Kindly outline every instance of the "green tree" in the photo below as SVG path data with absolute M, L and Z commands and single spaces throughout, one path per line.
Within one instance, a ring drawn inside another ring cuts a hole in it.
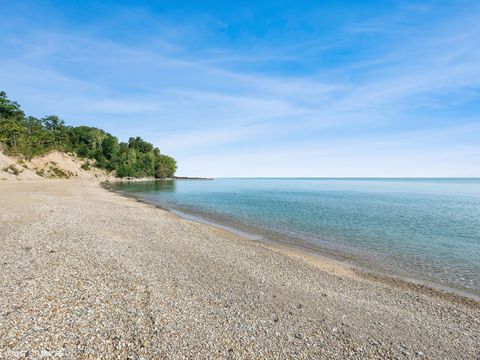
M 165 178 L 173 176 L 177 167 L 174 159 L 166 155 L 161 154 L 159 149 L 154 147 L 151 143 L 145 141 L 140 137 L 130 137 L 128 143 L 119 143 L 117 138 L 100 129 L 86 126 L 71 127 L 66 125 L 58 116 L 52 115 L 39 119 L 30 116 L 26 117 L 19 104 L 8 99 L 5 92 L 0 92 L 0 141 L 6 145 L 6 149 L 8 153 L 22 154 L 29 158 L 36 155 L 40 155 L 52 150 L 69 151 L 93 161 L 88 163 L 94 166 L 116 172 L 119 177 L 152 177 Z
M 155 177 L 160 178 L 172 178 L 174 175 L 177 169 L 177 165 L 175 159 L 169 156 L 165 155 L 159 155 L 159 156 L 156 163 L 155 170 Z
M 6 93 L 4 91 L 0 91 L 0 118 L 17 118 L 21 119 L 25 117 L 25 116 L 24 112 L 20 109 L 20 105 L 16 102 L 10 101 L 7 97 Z

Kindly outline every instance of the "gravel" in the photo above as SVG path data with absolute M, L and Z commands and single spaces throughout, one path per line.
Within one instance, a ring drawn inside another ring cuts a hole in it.
M 219 358 L 236 359 L 269 358 L 326 359 L 480 359 L 480 306 L 478 302 L 405 283 L 362 274 L 332 262 L 275 245 L 246 240 L 212 227 L 181 219 L 168 212 L 104 190 L 98 182 L 85 180 L 0 181 L 0 284 L 0 358 L 115 358 L 148 359 Z

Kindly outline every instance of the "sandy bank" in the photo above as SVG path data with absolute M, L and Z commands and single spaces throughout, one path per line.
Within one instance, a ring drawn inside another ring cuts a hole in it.
M 472 301 L 465 301 L 399 284 L 362 276 L 336 264 L 239 238 L 220 230 L 185 220 L 151 206 L 105 191 L 97 182 L 76 180 L 0 182 L 0 280 L 2 288 L 0 295 L 0 359 L 26 356 L 93 357 L 106 354 L 110 357 L 177 358 L 191 357 L 252 358 L 426 358 L 472 359 L 480 357 L 480 305 Z
M 83 160 L 71 154 L 55 150 L 49 152 L 43 155 L 27 159 L 22 156 L 8 156 L 4 154 L 0 147 L 0 180 L 36 180 L 46 178 L 66 178 L 89 179 L 104 180 L 109 179 L 113 180 L 112 174 L 108 174 L 105 170 L 99 169 L 89 165 L 88 169 L 83 166 L 90 163 L 91 160 Z

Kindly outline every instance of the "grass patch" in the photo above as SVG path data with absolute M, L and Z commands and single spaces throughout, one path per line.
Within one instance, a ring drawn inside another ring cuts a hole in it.
M 88 160 L 84 162 L 81 166 L 82 169 L 87 171 L 91 169 L 91 164 Z
M 4 171 L 12 174 L 16 176 L 17 176 L 23 172 L 25 170 L 23 169 L 18 169 L 14 164 L 10 164 L 10 165 L 2 169 Z
M 56 166 L 53 166 L 49 168 L 52 173 L 52 177 L 65 178 L 69 178 L 72 174 L 69 173 L 71 172 L 67 172 L 61 169 Z

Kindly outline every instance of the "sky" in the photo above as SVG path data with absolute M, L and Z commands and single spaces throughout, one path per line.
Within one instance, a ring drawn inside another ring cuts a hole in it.
M 71 125 L 97 126 L 125 141 L 131 136 L 140 136 L 176 159 L 179 166 L 177 175 L 219 177 L 480 177 L 480 1 L 470 1 L 320 1 L 207 1 L 122 1 L 58 0 L 12 1 L 0 0 L 0 87 L 10 98 L 19 102 L 26 113 L 38 117 L 55 114 Z

